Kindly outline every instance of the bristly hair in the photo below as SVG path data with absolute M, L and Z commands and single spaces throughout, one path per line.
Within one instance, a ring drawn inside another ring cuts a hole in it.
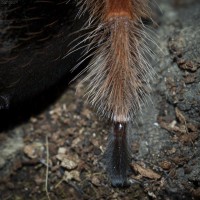
M 71 51 L 72 52 L 80 48 L 86 48 L 82 60 L 75 68 L 79 66 L 86 58 L 91 58 L 90 63 L 84 71 L 88 71 L 88 75 L 80 83 L 87 82 L 86 96 L 88 100 L 97 111 L 99 115 L 108 119 L 113 122 L 113 128 L 110 134 L 109 141 L 105 154 L 106 162 L 106 168 L 111 181 L 112 185 L 116 187 L 125 187 L 129 185 L 127 178 L 127 174 L 130 162 L 130 131 L 128 128 L 134 118 L 141 109 L 142 104 L 145 102 L 150 92 L 149 80 L 153 77 L 153 70 L 150 65 L 147 58 L 153 56 L 153 52 L 149 49 L 148 41 L 152 40 L 148 35 L 142 19 L 148 19 L 150 14 L 150 10 L 148 6 L 149 0 L 77 0 L 77 3 L 80 7 L 79 15 L 87 11 L 89 14 L 89 19 L 84 25 L 83 30 L 88 29 L 89 33 L 80 37 L 75 41 L 82 39 Z
M 89 11 L 90 16 L 85 28 L 95 27 L 95 29 L 89 33 L 83 41 L 83 44 L 87 39 L 88 43 L 84 55 L 88 53 L 90 54 L 86 57 L 92 57 L 90 62 L 87 68 L 88 74 L 81 82 L 87 82 L 88 86 L 86 90 L 86 96 L 93 107 L 96 108 L 99 115 L 108 118 L 112 121 L 124 122 L 132 120 L 137 112 L 141 110 L 141 106 L 145 101 L 150 91 L 149 81 L 152 77 L 153 71 L 147 59 L 147 55 L 153 56 L 153 52 L 149 48 L 147 43 L 152 40 L 151 39 L 146 32 L 146 29 L 142 21 L 142 18 L 148 18 L 150 13 L 148 5 L 148 0 L 77 0 L 79 6 L 81 7 L 79 15 L 84 12 Z

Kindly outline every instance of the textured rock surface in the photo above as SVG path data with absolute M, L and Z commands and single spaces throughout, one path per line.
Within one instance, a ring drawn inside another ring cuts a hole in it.
M 84 104 L 83 91 L 79 88 L 75 97 L 75 84 L 71 85 L 59 99 L 47 109 L 38 115 L 32 116 L 27 122 L 12 130 L 1 132 L 0 145 L 0 172 L 2 179 L 0 185 L 0 199 L 39 199 L 46 198 L 45 185 L 46 162 L 47 149 L 49 153 L 49 172 L 48 181 L 50 196 L 53 199 L 159 199 L 200 199 L 200 193 L 200 115 L 200 36 L 199 32 L 200 28 L 200 4 L 198 0 L 170 1 L 166 0 L 158 2 L 163 13 L 158 18 L 157 37 L 156 41 L 162 52 L 157 48 L 153 49 L 158 55 L 152 62 L 157 75 L 153 82 L 152 103 L 143 108 L 144 112 L 135 126 L 131 127 L 133 157 L 131 166 L 135 171 L 130 172 L 130 180 L 133 184 L 127 189 L 114 189 L 110 187 L 103 167 L 101 158 L 106 146 L 106 140 L 109 129 L 107 122 L 99 120 L 88 106 Z M 25 147 L 39 143 L 44 145 L 37 157 L 31 159 L 32 152 L 28 151 L 28 155 Z M 62 162 L 57 159 L 60 155 L 76 162 L 75 169 L 62 168 Z M 9 145 L 11 140 L 8 138 L 15 138 L 15 154 Z M 9 158 L 2 155 L 6 148 L 13 154 Z M 48 136 L 48 150 L 47 147 L 46 136 Z

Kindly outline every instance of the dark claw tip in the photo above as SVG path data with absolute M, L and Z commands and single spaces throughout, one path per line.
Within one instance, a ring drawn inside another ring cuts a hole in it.
M 113 187 L 117 188 L 115 187 L 120 188 L 128 188 L 130 186 L 130 182 L 126 180 L 119 178 L 113 178 L 111 181 L 112 187 Z

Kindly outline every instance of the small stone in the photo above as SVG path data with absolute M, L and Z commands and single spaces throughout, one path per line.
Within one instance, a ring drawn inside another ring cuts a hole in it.
M 94 178 L 93 176 L 91 180 L 92 184 L 94 184 L 96 186 L 100 186 L 101 184 L 100 183 L 100 179 L 99 181 L 98 177 L 94 176 Z
M 44 150 L 44 147 L 42 143 L 31 143 L 33 144 L 29 144 L 24 147 L 24 152 L 26 155 L 28 157 L 32 159 L 34 159 L 38 157 L 40 157 L 40 154 L 41 156 Z
M 101 154 L 101 150 L 97 147 L 94 147 L 94 155 L 100 155 Z
M 172 149 L 168 150 L 168 152 L 170 155 L 175 153 L 176 152 L 176 148 L 174 146 Z
M 71 146 L 74 147 L 76 147 L 77 146 L 80 141 L 81 143 L 81 139 L 77 137 L 78 138 L 75 138 L 72 142 Z
M 67 150 L 65 147 L 60 147 L 58 150 L 58 154 L 65 154 Z
M 6 162 L 5 163 L 5 159 L 1 158 L 0 159 L 0 169 L 4 166 Z
M 30 119 L 31 123 L 36 123 L 37 122 L 37 118 L 31 117 Z
M 165 170 L 169 170 L 171 167 L 171 162 L 164 160 L 166 161 L 162 161 L 160 164 L 161 168 Z

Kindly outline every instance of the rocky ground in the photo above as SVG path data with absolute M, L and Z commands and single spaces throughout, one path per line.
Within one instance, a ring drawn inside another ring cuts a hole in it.
M 9 128 L 1 128 L 0 139 L 0 199 L 4 200 L 13 199 L 98 199 L 167 199 L 171 200 L 178 199 L 200 199 L 200 68 L 200 21 L 200 2 L 185 0 L 183 1 L 158 1 L 159 8 L 162 12 L 159 16 L 155 27 L 158 47 L 153 47 L 157 56 L 153 59 L 152 64 L 156 72 L 156 76 L 152 83 L 153 89 L 151 97 L 152 102 L 145 106 L 142 115 L 132 129 L 133 134 L 131 171 L 129 179 L 132 184 L 129 188 L 123 189 L 112 188 L 105 172 L 105 168 L 102 161 L 103 154 L 105 150 L 107 137 L 110 129 L 109 123 L 98 118 L 88 105 L 86 105 L 83 97 L 84 93 L 84 85 L 75 90 L 78 80 L 69 85 L 64 93 L 38 113 L 31 116 Z M 15 117 L 21 114 L 17 113 Z

